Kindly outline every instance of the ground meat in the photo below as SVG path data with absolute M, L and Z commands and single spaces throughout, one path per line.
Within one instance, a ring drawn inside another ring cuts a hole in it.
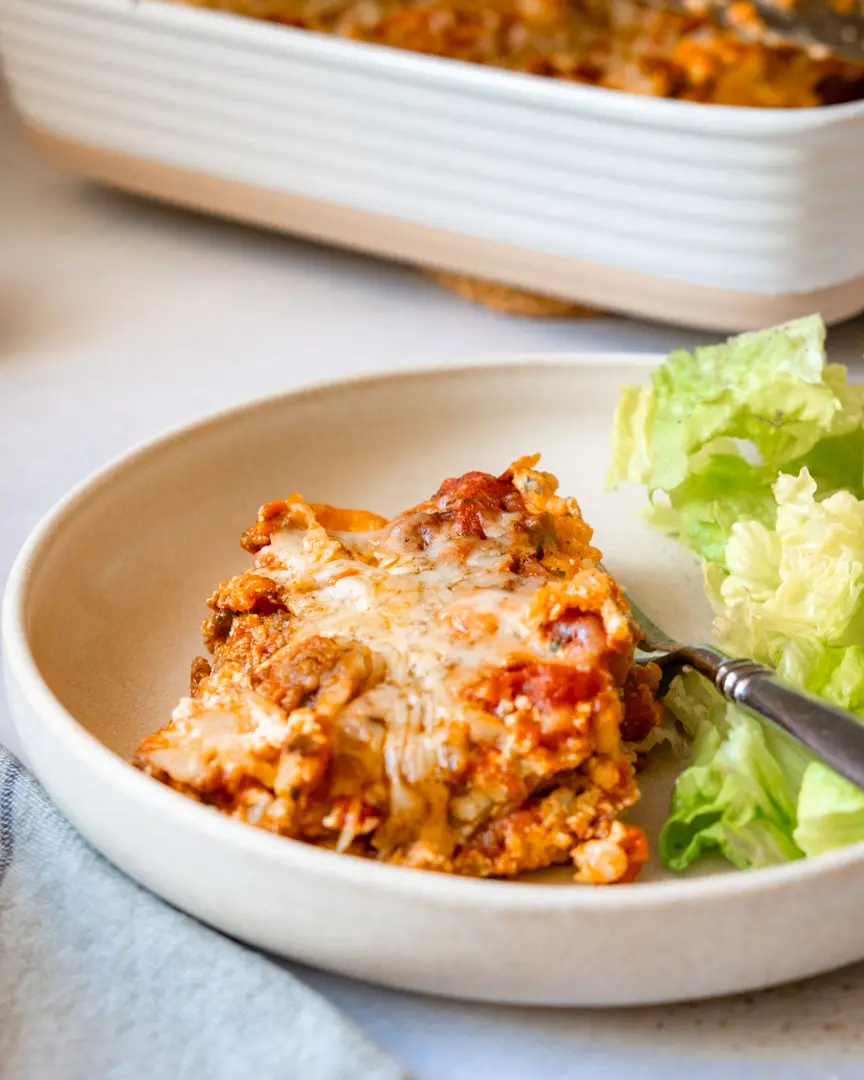
M 194 659 L 191 666 L 190 675 L 190 695 L 195 698 L 198 694 L 199 688 L 202 681 L 211 674 L 211 666 L 208 660 L 199 656 Z
M 662 672 L 655 664 L 635 665 L 631 670 L 623 686 L 624 717 L 621 726 L 621 735 L 625 742 L 641 743 L 659 722 L 662 715 L 662 705 L 656 698 Z

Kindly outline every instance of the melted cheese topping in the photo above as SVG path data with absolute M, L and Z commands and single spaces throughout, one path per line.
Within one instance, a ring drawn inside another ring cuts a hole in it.
M 457 551 L 451 538 L 439 534 L 421 556 L 403 551 L 392 530 L 338 538 L 338 548 L 293 530 L 279 532 L 262 554 L 267 577 L 290 590 L 297 581 L 314 582 L 313 589 L 288 593 L 284 603 L 306 635 L 315 635 L 363 644 L 384 661 L 388 675 L 386 756 L 392 764 L 391 776 L 414 784 L 424 779 L 462 743 L 460 723 L 467 724 L 474 739 L 500 738 L 506 734 L 506 717 L 498 721 L 459 694 L 487 665 L 502 665 L 525 656 L 532 629 L 525 619 L 529 601 L 544 585 L 540 576 L 522 578 L 510 571 L 511 551 L 498 539 L 473 540 L 467 551 Z M 364 707 L 368 716 L 382 712 L 382 687 L 355 701 L 352 718 Z
M 287 598 L 286 607 L 304 623 L 304 631 L 334 636 L 347 635 L 385 656 L 394 681 L 403 684 L 414 680 L 423 691 L 437 693 L 451 670 L 505 661 L 520 649 L 531 631 L 524 619 L 528 600 L 543 586 L 540 577 L 520 578 L 509 569 L 509 554 L 493 541 L 477 541 L 464 559 L 446 558 L 446 545 L 436 544 L 442 552 L 432 551 L 427 565 L 414 558 L 394 558 L 388 550 L 388 533 L 361 536 L 357 547 L 347 542 L 337 558 L 313 568 L 305 553 L 296 551 L 296 534 L 279 533 L 269 551 L 279 563 L 290 552 L 286 566 L 269 566 L 264 575 L 289 588 L 296 573 L 314 578 L 315 591 L 294 593 Z
M 259 826 L 346 849 L 366 836 L 380 858 L 466 873 L 506 873 L 566 857 L 573 843 L 604 838 L 616 811 L 635 799 L 635 785 L 621 746 L 622 686 L 632 664 L 634 633 L 620 592 L 598 562 L 576 502 L 556 497 L 554 478 L 532 469 L 536 459 L 524 459 L 499 479 L 476 473 L 445 483 L 432 499 L 387 522 L 365 513 L 308 505 L 297 497 L 265 506 L 243 543 L 256 553 L 254 569 L 222 585 L 212 597 L 208 635 L 215 662 L 174 712 L 171 724 L 143 743 L 136 762 L 156 776 Z M 620 850 L 603 856 L 610 865 L 631 866 Z M 639 708 L 650 718 L 650 704 L 642 693 Z

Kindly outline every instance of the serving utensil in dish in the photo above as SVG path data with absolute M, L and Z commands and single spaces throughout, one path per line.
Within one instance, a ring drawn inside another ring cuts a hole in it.
M 714 18 L 746 40 L 759 40 L 769 45 L 786 44 L 817 54 L 832 53 L 857 62 L 864 62 L 864 5 L 860 0 L 747 0 L 743 3 L 729 0 L 649 0 L 653 6 L 663 7 L 683 13 L 710 11 Z
M 622 385 L 642 383 L 656 358 L 595 355 L 522 359 L 350 380 L 271 397 L 192 424 L 125 455 L 82 484 L 38 526 L 13 569 L 4 603 L 3 630 L 8 691 L 18 732 L 30 763 L 49 794 L 95 847 L 134 878 L 175 905 L 243 941 L 313 965 L 392 986 L 488 1001 L 565 1005 L 633 1004 L 732 993 L 802 977 L 864 958 L 860 897 L 864 888 L 864 845 L 749 873 L 700 863 L 698 872 L 676 877 L 651 863 L 636 884 L 610 888 L 575 885 L 570 871 L 551 871 L 517 882 L 453 878 L 336 854 L 262 832 L 194 802 L 143 775 L 126 762 L 142 737 L 163 722 L 188 684 L 188 659 L 199 650 L 204 595 L 244 564 L 238 540 L 261 503 L 295 490 L 330 503 L 391 513 L 436 488 L 442 476 L 502 468 L 521 452 L 541 451 L 545 467 L 558 474 L 563 491 L 576 494 L 609 566 L 682 641 L 705 639 L 711 622 L 698 571 L 672 542 L 639 521 L 640 491 L 604 492 L 610 422 Z M 684 762 L 658 759 L 639 777 L 643 795 L 632 816 L 654 842 L 667 813 L 670 781 Z

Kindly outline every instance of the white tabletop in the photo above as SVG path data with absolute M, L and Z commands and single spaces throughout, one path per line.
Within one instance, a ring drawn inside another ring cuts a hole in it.
M 4 579 L 16 551 L 43 512 L 76 481 L 130 444 L 209 410 L 327 375 L 499 353 L 592 350 L 658 351 L 707 340 L 706 336 L 614 318 L 568 321 L 522 321 L 469 307 L 414 271 L 255 232 L 95 190 L 39 162 L 25 146 L 7 108 L 0 102 L 0 575 Z M 716 1003 L 626 1011 L 524 1010 L 431 1001 L 304 971 L 306 977 L 407 1065 L 418 1080 L 527 1080 L 703 1078 L 840 1080 L 864 1075 L 864 967 L 795 987 Z M 855 365 L 864 349 L 864 321 L 830 332 L 832 358 Z M 6 709 L 0 704 L 0 740 L 17 749 Z

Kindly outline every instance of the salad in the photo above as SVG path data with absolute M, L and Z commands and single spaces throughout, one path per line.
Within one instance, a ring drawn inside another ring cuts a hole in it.
M 672 353 L 645 385 L 623 390 L 614 422 L 610 483 L 633 482 L 647 487 L 647 520 L 700 558 L 719 643 L 729 653 L 750 656 L 776 667 L 782 678 L 864 718 L 864 387 L 849 383 L 845 367 L 825 362 L 825 324 L 816 315 L 760 332 L 743 334 L 719 345 Z M 696 673 L 685 673 L 673 682 L 665 703 L 693 743 L 689 761 L 678 779 L 659 844 L 661 859 L 673 870 L 683 870 L 707 853 L 719 853 L 739 868 L 760 867 L 824 852 L 864 839 L 864 792 L 839 776 L 777 728 L 724 701 L 718 692 Z

